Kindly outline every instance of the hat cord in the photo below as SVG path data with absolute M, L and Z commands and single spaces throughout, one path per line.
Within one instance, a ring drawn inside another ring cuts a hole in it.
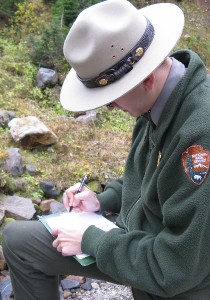
M 139 61 L 143 56 L 150 45 L 154 37 L 155 32 L 152 24 L 146 17 L 147 21 L 147 25 L 143 35 L 141 38 L 134 47 L 130 50 L 128 54 L 115 64 L 113 66 L 106 70 L 100 73 L 97 77 L 89 79 L 84 79 L 82 78 L 77 75 L 79 79 L 86 87 L 90 88 L 103 87 L 108 85 L 114 82 L 122 77 L 133 69 L 133 65 Z

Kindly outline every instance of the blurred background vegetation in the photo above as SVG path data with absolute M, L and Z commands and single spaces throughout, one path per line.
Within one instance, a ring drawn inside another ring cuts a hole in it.
M 63 190 L 80 179 L 83 173 L 88 173 L 91 180 L 95 179 L 102 183 L 109 179 L 123 174 L 125 160 L 129 148 L 132 128 L 135 120 L 123 112 L 116 110 L 108 113 L 105 108 L 98 109 L 98 120 L 87 124 L 62 118 L 62 116 L 76 116 L 62 108 L 59 102 L 60 87 L 69 69 L 68 65 L 63 56 L 63 43 L 69 29 L 80 11 L 87 7 L 101 1 L 93 0 L 0 0 L 0 109 L 15 111 L 17 117 L 22 117 L 32 115 L 36 116 L 57 134 L 60 142 L 52 147 L 41 147 L 30 151 L 22 148 L 13 142 L 8 128 L 0 128 L 1 141 L 0 146 L 0 161 L 4 155 L 4 151 L 9 148 L 20 147 L 24 162 L 33 164 L 39 167 L 41 173 L 33 178 L 28 175 L 24 175 L 29 184 L 23 195 L 27 196 L 36 195 L 42 196 L 39 187 L 39 180 L 54 181 L 59 189 Z M 210 41 L 209 18 L 209 1 L 201 0 L 183 1 L 163 1 L 177 4 L 183 9 L 186 19 L 183 35 L 176 49 L 189 48 L 197 52 L 205 62 L 207 68 L 210 69 Z M 35 86 L 35 79 L 40 66 L 55 69 L 59 75 L 59 84 L 56 88 L 41 90 Z M 130 1 L 139 8 L 146 5 L 161 2 L 159 1 L 136 1 Z M 0 171 L 3 178 L 8 175 Z

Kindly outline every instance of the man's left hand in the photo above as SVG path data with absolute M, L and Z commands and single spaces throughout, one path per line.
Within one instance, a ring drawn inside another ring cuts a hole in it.
M 90 225 L 84 224 L 79 224 L 77 227 L 77 224 L 72 225 L 74 226 L 70 229 L 64 229 L 66 228 L 53 229 L 51 234 L 57 238 L 52 242 L 53 247 L 57 248 L 57 251 L 62 253 L 63 256 L 68 256 L 80 254 L 82 253 L 81 246 L 82 237 L 85 231 L 89 226 Z

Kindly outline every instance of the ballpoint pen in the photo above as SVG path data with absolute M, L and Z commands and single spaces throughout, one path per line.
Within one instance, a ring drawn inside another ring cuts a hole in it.
M 81 183 L 78 189 L 77 193 L 79 193 L 83 190 L 82 189 L 86 182 L 88 177 L 86 176 L 88 175 L 84 175 L 84 176 L 81 181 Z M 71 212 L 73 208 L 73 206 L 72 204 L 69 208 L 69 212 Z

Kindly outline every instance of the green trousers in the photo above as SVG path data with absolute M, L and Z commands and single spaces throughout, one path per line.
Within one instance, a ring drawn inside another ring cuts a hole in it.
M 16 221 L 8 224 L 5 228 L 3 234 L 3 249 L 6 261 L 10 271 L 15 300 L 59 300 L 59 275 L 77 275 L 84 276 L 88 278 L 94 278 L 120 284 L 99 270 L 95 264 L 83 268 L 73 257 L 67 256 L 63 256 L 52 246 L 53 238 L 40 221 Z M 148 294 L 142 291 L 135 289 L 133 289 L 134 300 L 165 300 L 169 299 L 174 300 L 210 300 L 210 288 L 206 289 L 195 293 L 191 296 L 183 297 L 164 298 Z

